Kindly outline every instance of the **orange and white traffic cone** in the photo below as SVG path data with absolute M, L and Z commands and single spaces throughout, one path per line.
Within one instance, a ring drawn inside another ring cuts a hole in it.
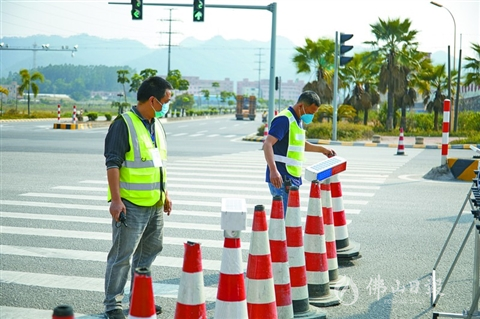
M 56 307 L 55 307 L 53 311 L 52 319 L 74 319 L 74 314 L 73 309 L 71 306 L 67 305 L 60 305 Z
M 333 213 L 331 201 L 331 194 L 330 179 L 328 178 L 321 183 L 321 192 L 322 212 L 324 224 L 328 266 L 330 284 L 330 288 L 341 289 L 348 287 L 350 281 L 347 277 L 338 275 L 338 262 L 336 253 L 335 230 L 334 228 Z
M 135 269 L 132 292 L 131 300 L 130 302 L 129 319 L 155 319 L 157 318 L 155 306 L 155 301 L 153 287 L 153 282 L 151 276 L 151 272 L 149 268 L 144 267 L 140 267 Z
M 354 242 L 349 239 L 346 216 L 343 203 L 343 197 L 341 185 L 338 174 L 336 174 L 331 176 L 330 181 L 332 201 L 333 217 L 334 221 L 335 237 L 337 257 L 338 262 L 357 259 L 361 257 L 359 252 L 360 248 L 360 244 Z
M 263 205 L 255 205 L 252 227 L 252 231 L 248 261 L 247 265 L 246 282 L 247 310 L 249 319 L 277 318 L 277 312 L 275 299 L 274 286 L 270 249 L 268 242 L 268 234 L 265 210 Z
M 287 213 L 285 218 L 287 247 L 292 294 L 292 303 L 295 318 L 326 318 L 326 313 L 314 308 L 309 305 L 309 299 L 307 283 L 307 276 L 305 262 L 305 255 L 303 243 L 301 218 L 300 213 L 300 204 L 299 191 L 297 186 L 291 186 L 290 188 L 288 200 Z
M 268 232 L 272 263 L 273 274 L 277 312 L 278 319 L 290 319 L 294 317 L 292 302 L 291 289 L 289 270 L 288 258 L 285 227 L 283 203 L 282 197 L 278 195 L 273 197 Z
M 321 201 L 320 184 L 318 180 L 311 181 L 310 193 L 305 228 L 304 240 L 305 244 L 305 257 L 307 276 L 307 280 L 309 296 L 309 301 L 311 305 L 322 307 L 334 306 L 340 304 L 340 299 L 330 292 L 328 265 L 325 240 L 324 227 L 322 212 Z
M 204 294 L 204 282 L 203 275 L 201 251 L 199 243 L 188 242 L 184 244 L 185 252 L 183 265 L 175 313 L 175 319 L 207 319 L 206 306 Z
M 403 127 L 400 127 L 400 132 L 396 155 L 405 155 L 404 146 L 404 132 Z
M 222 255 L 220 274 L 217 293 L 214 318 L 217 319 L 233 318 L 244 319 L 248 319 L 245 286 L 245 281 L 243 269 L 241 246 L 241 241 L 239 237 L 225 237 Z

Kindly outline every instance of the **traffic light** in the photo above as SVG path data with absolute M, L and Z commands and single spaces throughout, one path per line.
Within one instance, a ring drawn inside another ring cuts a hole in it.
M 204 20 L 204 9 L 205 5 L 204 4 L 204 0 L 194 0 L 193 9 L 193 21 L 196 22 L 203 22 Z
M 131 0 L 132 8 L 131 12 L 132 18 L 132 20 L 142 20 L 143 2 L 143 0 Z
M 340 62 L 340 66 L 346 65 L 349 62 L 354 58 L 352 57 L 344 56 L 345 53 L 353 49 L 353 46 L 349 45 L 344 45 L 345 42 L 349 40 L 353 37 L 353 34 L 345 34 L 341 33 L 340 36 L 340 48 L 339 52 Z

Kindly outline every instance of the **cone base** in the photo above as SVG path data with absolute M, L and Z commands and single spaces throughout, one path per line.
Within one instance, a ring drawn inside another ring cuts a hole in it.
M 350 278 L 342 275 L 339 275 L 337 279 L 329 282 L 330 288 L 331 289 L 340 289 L 349 288 L 350 286 Z
M 309 298 L 309 304 L 310 304 L 317 307 L 326 307 L 335 306 L 340 304 L 340 300 L 336 294 L 330 293 L 328 295 L 320 297 Z
M 360 244 L 352 241 L 350 240 L 348 246 L 341 249 L 337 249 L 337 258 L 338 262 L 358 259 L 362 257 L 360 254 Z
M 318 309 L 314 307 L 309 307 L 309 308 L 307 311 L 299 313 L 294 314 L 294 318 L 311 319 L 326 319 L 327 317 L 327 313 Z
M 403 152 L 397 152 L 397 153 L 393 155 L 396 155 L 404 156 L 407 155 Z

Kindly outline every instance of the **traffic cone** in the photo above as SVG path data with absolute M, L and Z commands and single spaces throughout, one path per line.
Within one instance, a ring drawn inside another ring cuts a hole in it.
M 305 256 L 309 301 L 311 305 L 322 307 L 334 306 L 340 304 L 339 298 L 330 292 L 328 266 L 323 220 L 322 214 L 320 190 L 320 182 L 317 180 L 311 182 L 310 193 L 305 228 L 304 240 L 305 242 Z
M 248 319 L 245 286 L 245 282 L 242 264 L 242 260 L 241 243 L 240 238 L 225 237 L 222 255 L 220 274 L 216 301 L 214 318 L 217 319 L 233 318 L 244 319 Z
M 146 267 L 140 267 L 135 269 L 132 293 L 130 304 L 129 319 L 156 319 L 157 317 L 156 312 L 152 278 L 150 269 Z
M 400 132 L 396 155 L 405 155 L 404 148 L 404 134 L 403 127 L 400 127 Z
M 291 186 L 290 188 L 288 200 L 287 213 L 285 218 L 287 247 L 292 295 L 292 302 L 294 314 L 294 318 L 326 318 L 326 313 L 314 308 L 309 305 L 309 299 L 307 283 L 307 276 L 305 262 L 305 255 L 303 243 L 302 230 L 300 211 L 300 204 L 299 191 L 297 186 Z
M 256 205 L 254 209 L 249 255 L 247 264 L 246 283 L 246 289 L 248 318 L 251 319 L 277 318 L 277 312 L 275 298 L 270 248 L 268 242 L 268 234 L 265 210 L 263 205 Z
M 322 182 L 321 187 L 321 192 L 322 212 L 324 224 L 328 266 L 330 284 L 330 288 L 340 289 L 349 287 L 349 281 L 348 277 L 338 275 L 338 264 L 336 252 L 335 231 L 334 226 L 332 205 L 331 202 L 331 196 L 330 177 Z
M 278 319 L 290 319 L 294 317 L 292 302 L 290 279 L 286 238 L 284 215 L 283 201 L 281 196 L 278 195 L 273 197 L 268 232 L 272 263 L 273 274 L 277 312 Z
M 175 319 L 207 319 L 206 306 L 204 294 L 204 284 L 201 251 L 199 243 L 188 242 L 184 244 L 185 252 L 183 265 L 175 313 Z
M 332 201 L 333 218 L 334 222 L 335 236 L 337 259 L 339 261 L 353 260 L 361 257 L 359 252 L 360 248 L 360 244 L 350 241 L 348 232 L 347 223 L 343 202 L 343 197 L 341 185 L 338 174 L 336 174 L 331 176 L 330 181 Z
M 56 307 L 55 307 L 53 311 L 52 319 L 74 319 L 74 314 L 73 309 L 71 306 L 67 305 L 60 305 Z

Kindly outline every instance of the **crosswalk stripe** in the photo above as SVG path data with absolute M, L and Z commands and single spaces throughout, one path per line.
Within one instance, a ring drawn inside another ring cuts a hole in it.
M 2 283 L 12 283 L 24 285 L 58 289 L 65 289 L 89 291 L 100 292 L 104 292 L 104 278 L 98 278 L 71 276 L 23 272 L 2 270 Z M 155 297 L 156 296 L 165 298 L 176 299 L 178 295 L 178 285 L 168 284 L 163 284 L 156 282 L 153 283 Z M 204 289 L 205 300 L 210 301 L 216 301 L 217 287 L 210 287 L 206 286 Z M 131 286 L 127 283 L 125 291 L 129 291 Z
M 101 232 L 94 232 L 82 231 L 42 228 L 15 227 L 11 226 L 2 226 L 2 234 L 8 234 L 37 236 L 61 238 L 80 239 L 105 240 L 111 241 L 111 233 Z M 223 248 L 223 234 L 221 240 L 215 240 L 196 238 L 187 238 L 187 239 L 176 237 L 164 237 L 164 245 L 178 245 L 183 246 L 186 241 L 189 241 L 201 243 L 201 247 L 218 248 Z M 242 249 L 249 249 L 249 242 L 242 241 Z
M 0 245 L 0 249 L 2 250 L 2 255 L 11 255 L 32 257 L 41 258 L 45 258 L 68 259 L 85 261 L 106 262 L 108 252 L 89 251 L 81 250 L 74 250 L 51 248 L 36 247 L 20 246 Z M 156 266 L 176 268 L 183 268 L 183 258 L 166 256 L 162 255 L 154 261 L 153 265 Z M 202 268 L 205 270 L 220 271 L 220 260 L 214 260 L 202 259 Z M 246 269 L 246 261 L 243 264 L 244 269 Z M 202 247 L 204 245 L 200 243 Z

